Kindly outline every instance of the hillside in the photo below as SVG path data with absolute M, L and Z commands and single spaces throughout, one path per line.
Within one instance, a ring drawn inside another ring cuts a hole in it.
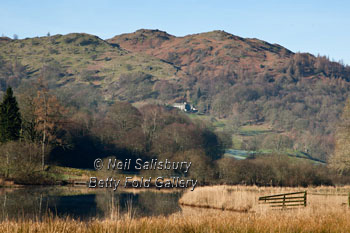
M 20 93 L 39 77 L 43 77 L 62 102 L 79 108 L 97 112 L 116 100 L 128 101 L 138 106 L 148 103 L 170 104 L 174 102 L 187 101 L 195 105 L 201 113 L 225 120 L 229 130 L 235 130 L 244 125 L 266 124 L 283 133 L 267 141 L 265 136 L 257 136 L 244 143 L 244 149 L 272 148 L 271 141 L 283 140 L 283 146 L 294 150 L 307 151 L 314 157 L 324 160 L 333 152 L 334 130 L 349 92 L 350 68 L 325 57 L 302 53 L 294 53 L 284 47 L 256 39 L 242 38 L 223 31 L 215 31 L 179 37 L 174 36 L 162 31 L 141 29 L 133 33 L 119 35 L 107 40 L 103 40 L 93 35 L 77 33 L 19 40 L 0 38 L 0 90 L 4 91 L 9 84 Z
M 171 80 L 176 82 L 183 74 L 173 66 L 157 58 L 144 54 L 135 55 L 121 48 L 117 45 L 111 44 L 95 36 L 84 34 L 73 33 L 66 35 L 57 35 L 49 37 L 31 38 L 20 40 L 16 40 L 4 39 L 0 40 L 0 57 L 4 64 L 1 69 L 1 88 L 2 92 L 6 88 L 7 84 L 16 87 L 21 85 L 22 81 L 30 80 L 34 80 L 44 72 L 51 88 L 63 91 L 66 97 L 73 94 L 78 102 L 84 93 L 79 94 L 78 92 L 89 90 L 96 94 L 92 97 L 105 101 L 112 101 L 116 99 L 130 99 L 131 96 L 137 100 L 146 99 L 154 95 L 153 84 L 159 80 Z M 143 90 L 137 90 L 138 93 L 130 93 L 125 85 L 129 85 L 130 81 L 135 85 L 142 81 Z M 134 80 L 128 80 L 131 75 Z M 86 104 L 91 104 L 92 100 Z
M 141 54 L 148 54 L 161 59 L 177 67 L 186 73 L 189 78 L 186 83 L 187 91 L 183 99 L 193 103 L 198 107 L 200 112 L 208 113 L 219 118 L 224 118 L 228 120 L 235 126 L 266 123 L 272 125 L 275 129 L 285 131 L 282 137 L 286 136 L 288 147 L 309 152 L 321 159 L 326 160 L 333 148 L 333 135 L 336 123 L 342 110 L 349 91 L 350 68 L 339 63 L 331 61 L 326 57 L 312 55 L 305 53 L 294 53 L 281 46 L 256 39 L 243 38 L 221 31 L 216 31 L 179 37 L 172 36 L 159 30 L 145 30 L 141 29 L 133 33 L 116 36 L 108 41 L 119 45 L 126 50 Z M 268 143 L 264 136 L 255 138 L 258 146 L 266 147 Z M 173 89 L 171 85 L 163 85 L 169 89 Z M 248 147 L 255 147 L 248 143 Z
M 266 70 L 272 71 L 282 64 L 288 63 L 288 60 L 293 56 L 292 52 L 278 45 L 273 45 L 263 41 L 255 39 L 246 39 L 232 35 L 223 31 L 215 31 L 181 37 L 172 36 L 164 32 L 156 30 L 145 30 L 141 29 L 134 33 L 121 35 L 108 40 L 111 43 L 115 43 L 130 51 L 137 52 L 143 52 L 157 57 L 173 64 L 179 67 L 187 73 L 193 75 L 197 75 L 199 79 L 204 76 L 218 77 L 231 74 L 235 74 L 235 70 L 239 68 L 243 69 L 249 72 L 255 71 L 257 74 Z

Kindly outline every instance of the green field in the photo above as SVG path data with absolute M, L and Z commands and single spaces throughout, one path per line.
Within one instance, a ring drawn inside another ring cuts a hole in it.
M 259 148 L 256 150 L 245 150 L 242 145 L 243 141 L 249 140 L 253 140 L 254 136 L 263 135 L 278 135 L 284 133 L 284 131 L 274 130 L 269 126 L 264 124 L 256 125 L 245 125 L 240 127 L 236 130 L 232 130 L 232 127 L 227 119 L 219 119 L 211 116 L 195 114 L 191 113 L 187 115 L 194 120 L 199 120 L 210 123 L 215 129 L 215 131 L 220 132 L 224 131 L 229 132 L 232 136 L 232 147 L 226 149 L 224 157 L 234 158 L 239 160 L 246 159 L 251 156 L 255 155 L 264 154 L 273 154 L 271 153 L 285 154 L 293 158 L 298 159 L 311 161 L 313 163 L 318 163 L 325 164 L 325 161 L 314 158 L 309 154 L 302 151 L 296 150 L 289 148 L 282 148 L 284 149 L 279 151 L 265 148 Z

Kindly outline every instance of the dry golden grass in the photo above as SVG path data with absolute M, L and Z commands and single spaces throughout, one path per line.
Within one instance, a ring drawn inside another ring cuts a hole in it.
M 208 208 L 212 208 L 226 210 L 247 211 L 252 209 L 252 207 L 256 205 L 256 196 L 255 192 L 250 191 L 241 189 L 237 186 L 210 186 L 206 187 L 200 187 L 192 191 L 186 191 L 178 202 L 182 205 L 200 207 Z
M 219 209 L 228 210 L 258 212 L 267 211 L 269 210 L 268 206 L 259 204 L 258 199 L 259 196 L 271 195 L 291 192 L 306 191 L 308 192 L 307 201 L 308 208 L 331 208 L 335 206 L 341 207 L 347 205 L 347 196 L 350 191 L 350 187 L 328 187 L 302 188 L 280 187 L 273 188 L 269 187 L 245 186 L 228 186 L 223 185 L 219 186 L 198 187 L 193 191 L 186 191 L 178 202 L 183 205 Z
M 42 222 L 38 221 L 7 221 L 0 224 L 0 232 L 55 232 L 60 233 L 67 232 L 89 232 L 93 233 L 112 232 L 350 232 L 350 212 L 346 210 L 341 210 L 333 209 L 326 212 L 299 211 L 301 210 L 287 211 L 274 211 L 268 214 L 246 213 L 237 213 L 226 211 L 211 210 L 199 211 L 200 212 L 192 211 L 189 213 L 184 210 L 184 214 L 176 214 L 169 217 L 162 217 L 133 219 L 127 218 L 116 220 L 93 220 L 89 222 L 83 222 L 70 219 L 48 218 Z
M 251 205 L 249 212 L 242 212 L 226 211 L 204 208 L 197 208 L 182 206 L 182 211 L 174 214 L 168 217 L 149 217 L 134 219 L 128 213 L 124 216 L 119 216 L 104 220 L 92 220 L 88 222 L 79 221 L 69 218 L 63 219 L 52 217 L 48 217 L 41 221 L 30 220 L 14 221 L 11 220 L 0 223 L 0 232 L 55 232 L 59 233 L 64 232 L 92 232 L 96 233 L 109 232 L 350 232 L 350 209 L 345 204 L 347 201 L 346 193 L 350 190 L 349 187 L 337 188 L 329 188 L 323 187 L 307 189 L 308 193 L 308 206 L 290 210 L 273 210 L 263 205 L 259 205 L 256 198 L 261 195 L 277 193 L 292 192 L 305 189 L 291 188 L 266 188 L 235 186 L 215 186 L 199 188 L 192 192 L 186 192 L 180 202 L 189 201 L 193 203 L 202 199 L 206 201 L 208 205 L 215 205 L 221 207 L 226 205 L 230 206 L 234 209 L 244 208 Z

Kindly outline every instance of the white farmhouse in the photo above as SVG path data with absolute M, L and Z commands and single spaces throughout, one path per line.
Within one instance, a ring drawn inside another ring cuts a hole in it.
M 197 112 L 197 110 L 193 105 L 186 103 L 188 102 L 184 102 L 182 103 L 174 103 L 172 106 L 181 110 L 181 111 L 190 112 Z

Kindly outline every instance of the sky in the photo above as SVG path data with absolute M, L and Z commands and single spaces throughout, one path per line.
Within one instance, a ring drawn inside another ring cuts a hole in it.
M 331 1 L 315 0 L 282 0 L 276 1 L 268 0 L 262 1 L 244 0 L 239 1 L 231 0 L 172 0 L 134 0 L 130 1 L 108 0 L 15 0 L 0 0 L 0 35 L 12 37 L 15 33 L 20 38 L 43 36 L 50 32 L 51 35 L 58 34 L 65 34 L 73 32 L 83 32 L 99 36 L 100 38 L 107 39 L 119 34 L 133 32 L 141 28 L 162 30 L 176 36 L 182 36 L 215 30 L 222 30 L 241 37 L 256 38 L 272 43 L 277 43 L 295 52 L 307 52 L 317 55 L 325 55 L 332 59 L 350 65 L 350 1 L 336 0 Z

